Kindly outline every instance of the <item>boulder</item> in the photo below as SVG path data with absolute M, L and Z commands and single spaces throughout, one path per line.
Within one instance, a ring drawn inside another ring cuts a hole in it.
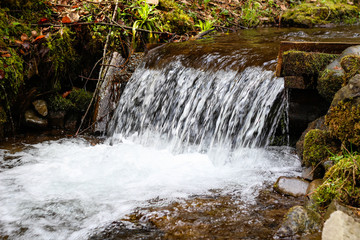
M 36 100 L 32 102 L 33 105 L 35 109 L 41 116 L 46 117 L 48 114 L 48 110 L 46 101 L 42 100 Z
M 340 89 L 341 90 L 337 91 L 332 101 L 331 106 L 336 106 L 338 105 L 340 101 L 342 101 L 350 99 L 354 99 L 356 102 L 356 104 L 360 104 L 360 74 L 357 74 L 349 80 L 348 84 Z
M 317 129 L 312 129 L 314 130 L 309 131 L 305 136 L 304 144 L 303 159 L 302 159 L 305 166 L 309 167 L 310 166 L 316 166 L 322 161 L 327 160 L 330 156 L 339 152 L 341 144 L 338 140 L 333 138 L 328 131 L 325 131 Z
M 322 179 L 316 179 L 312 181 L 311 181 L 306 191 L 306 195 L 308 195 L 308 196 L 312 194 L 316 189 L 317 188 L 321 185 L 323 185 L 321 184 L 325 181 Z
M 304 144 L 305 136 L 310 130 L 314 129 L 327 130 L 327 126 L 325 124 L 325 116 L 323 116 L 309 123 L 306 129 L 301 135 L 301 136 L 297 142 L 296 141 L 296 146 L 297 154 L 301 160 L 303 157 Z
M 323 96 L 328 102 L 332 102 L 332 100 L 336 92 L 341 88 L 344 81 L 347 82 L 346 76 L 351 76 L 351 74 L 346 74 L 342 66 L 345 66 L 345 68 L 348 72 L 352 69 L 348 63 L 351 59 L 347 60 L 348 56 L 357 57 L 355 56 L 360 56 L 360 45 L 356 45 L 358 46 L 353 46 L 348 48 L 344 50 L 340 56 L 327 66 L 325 70 L 321 73 L 317 83 L 317 88 L 321 96 Z M 356 72 L 352 73 L 356 75 Z M 343 58 L 345 60 L 342 62 Z
M 332 213 L 333 213 L 336 211 L 341 211 L 352 217 L 357 221 L 359 222 L 360 221 L 359 216 L 359 211 L 360 209 L 352 207 L 352 208 L 347 207 L 347 206 L 342 204 L 337 200 L 333 200 L 329 205 L 327 208 L 323 218 L 324 220 L 325 221 L 329 219 Z
M 295 197 L 304 196 L 309 185 L 309 182 L 303 179 L 295 177 L 279 177 L 275 184 L 274 185 L 274 190 L 275 190 L 280 193 L 286 195 L 294 196 Z
M 28 126 L 36 128 L 46 128 L 48 124 L 48 123 L 47 119 L 44 119 L 38 116 L 37 115 L 34 110 L 27 110 L 25 113 L 25 121 Z
M 280 227 L 276 233 L 276 237 L 283 239 L 288 237 L 292 239 L 296 236 L 314 233 L 321 230 L 321 216 L 317 213 L 313 211 L 302 206 L 294 206 L 289 210 L 284 218 L 283 222 L 281 223 Z
M 322 233 L 322 240 L 359 240 L 360 238 L 360 223 L 355 221 L 352 217 L 341 211 L 336 211 L 331 214 L 331 215 L 329 219 L 324 223 L 324 225 Z

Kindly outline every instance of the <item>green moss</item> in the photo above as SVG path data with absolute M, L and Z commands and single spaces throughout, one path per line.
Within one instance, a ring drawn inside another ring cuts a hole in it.
M 60 90 L 62 81 L 68 78 L 71 73 L 76 71 L 78 56 L 74 48 L 74 33 L 68 28 L 64 27 L 54 35 L 49 38 L 47 45 L 49 48 L 49 58 L 52 64 L 52 69 L 55 73 L 54 79 L 52 79 L 51 88 L 54 88 L 56 90 Z
M 360 106 L 359 106 L 351 101 L 346 102 L 340 102 L 338 105 L 331 108 L 330 109 L 325 118 L 325 123 L 329 128 L 331 136 L 335 137 L 341 141 L 346 144 L 350 143 L 357 146 L 360 146 Z
M 340 149 L 338 142 L 332 138 L 331 138 L 330 134 L 326 131 L 321 130 L 317 129 L 313 129 L 308 132 L 305 136 L 304 144 L 303 161 L 306 166 L 316 166 L 319 162 L 327 160 L 333 154 L 337 153 Z
M 70 94 L 69 97 L 70 100 L 75 106 L 78 111 L 85 112 L 89 105 L 92 98 L 92 93 L 87 91 L 83 89 L 73 89 Z
M 315 190 L 314 198 L 319 206 L 324 207 L 330 204 L 333 199 L 336 199 L 340 201 L 345 204 L 357 207 L 360 207 L 360 155 L 355 155 L 344 158 L 340 160 L 332 167 L 328 170 L 325 176 L 325 180 L 323 184 Z
M 324 98 L 329 102 L 332 102 L 332 100 L 336 92 L 341 89 L 343 81 L 344 76 L 341 72 L 333 70 L 326 69 L 321 73 L 317 83 L 317 89 L 320 95 Z
M 8 57 L 0 57 L 0 102 L 5 103 L 8 110 L 11 105 L 13 101 L 16 97 L 19 89 L 22 84 L 23 84 L 24 80 L 23 66 L 23 62 L 22 58 L 18 55 L 14 49 L 8 47 Z
M 49 108 L 53 111 L 68 111 L 75 110 L 76 108 L 73 102 L 70 100 L 59 95 L 53 95 L 49 100 Z
M 351 78 L 357 74 L 359 74 L 360 72 L 360 56 L 356 55 L 347 55 L 341 59 L 341 65 L 345 72 L 344 80 L 343 85 L 346 85 Z
M 314 3 L 303 3 L 299 5 L 292 9 L 290 9 L 284 13 L 282 17 L 282 21 L 284 24 L 302 26 L 310 27 L 316 25 L 331 23 L 338 23 L 343 22 L 354 23 L 358 17 L 359 10 L 356 6 L 338 2 L 336 3 L 332 1 L 323 1 L 319 4 L 318 2 Z
M 319 53 L 315 52 L 291 51 L 283 52 L 283 57 L 282 74 L 285 76 L 292 76 L 313 75 L 317 75 L 331 62 L 339 56 L 335 54 Z
M 163 13 L 160 18 L 163 27 L 165 31 L 175 32 L 179 34 L 183 34 L 187 32 L 193 28 L 194 23 L 192 18 L 187 15 L 184 11 L 179 8 L 177 8 L 169 12 L 163 12 Z

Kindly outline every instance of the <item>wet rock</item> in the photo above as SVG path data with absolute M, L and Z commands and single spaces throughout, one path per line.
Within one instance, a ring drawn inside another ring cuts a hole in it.
M 303 179 L 294 177 L 279 177 L 275 184 L 274 185 L 274 189 L 278 192 L 282 194 L 293 196 L 295 197 L 304 196 L 309 185 L 309 182 Z
M 313 233 L 318 232 L 321 228 L 321 216 L 317 213 L 313 211 L 302 206 L 295 206 L 290 209 L 286 215 L 276 234 L 277 237 L 284 238 L 288 237 L 295 238 L 295 236 L 299 236 Z
M 298 155 L 301 160 L 303 157 L 304 144 L 305 136 L 310 130 L 315 129 L 323 130 L 327 130 L 327 126 L 325 124 L 325 116 L 323 116 L 309 123 L 305 131 L 304 131 L 299 139 L 296 144 L 297 155 Z
M 341 142 L 331 136 L 331 134 L 327 131 L 320 130 L 314 129 L 308 132 L 305 136 L 304 144 L 303 159 L 303 164 L 308 167 L 311 166 L 317 166 L 322 161 L 327 160 L 331 156 L 341 151 L 340 146 L 341 146 Z
M 360 103 L 360 74 L 358 74 L 356 75 L 350 79 L 348 84 L 340 89 L 335 95 L 332 101 L 331 106 L 337 106 L 341 100 L 342 101 L 349 99 L 353 99 L 357 102 L 355 103 L 358 104 Z
M 115 109 L 128 80 L 129 80 L 135 70 L 140 63 L 143 57 L 143 53 L 135 53 L 131 55 L 123 68 L 119 68 L 113 67 L 113 65 L 120 66 L 125 63 L 125 59 L 118 52 L 114 52 L 111 57 L 107 60 L 110 66 L 103 69 L 104 74 L 105 72 L 104 80 L 100 88 L 97 101 L 96 102 L 94 115 L 93 117 L 95 121 L 94 132 L 103 133 L 106 129 L 108 121 L 111 119 L 112 114 Z
M 311 181 L 315 179 L 323 178 L 325 171 L 322 165 L 320 165 L 316 167 L 316 168 L 312 166 L 304 168 L 302 172 L 302 176 L 301 177 L 307 180 L 309 180 Z
M 36 128 L 46 128 L 48 124 L 48 123 L 47 119 L 43 119 L 43 118 L 37 116 L 35 112 L 36 111 L 31 110 L 27 110 L 25 113 L 25 121 L 27 125 Z
M 356 240 L 360 239 L 360 223 L 355 221 L 352 217 L 341 211 L 335 211 L 335 212 L 331 214 L 330 218 L 324 223 L 324 227 L 322 233 L 322 240 Z
M 338 200 L 333 200 L 328 206 L 324 215 L 324 221 L 325 221 L 330 218 L 331 214 L 335 212 L 336 211 L 341 211 L 352 217 L 357 221 L 360 222 L 359 215 L 359 213 L 358 213 L 360 209 L 354 208 L 350 208 L 346 206 L 341 204 Z
M 323 163 L 321 164 L 323 167 L 325 171 L 326 171 L 331 168 L 334 164 L 334 161 L 330 160 L 326 160 L 328 161 L 321 162 Z
M 310 197 L 312 196 L 310 196 L 316 189 L 317 188 L 325 181 L 322 179 L 316 179 L 312 181 L 311 181 L 306 191 L 306 195 Z
M 66 111 L 58 111 L 52 112 L 54 111 L 50 111 L 48 118 L 49 120 L 49 125 L 54 128 L 58 128 L 60 129 L 64 128 L 65 119 Z
M 32 102 L 33 105 L 35 109 L 38 113 L 44 117 L 46 117 L 48 114 L 48 110 L 46 101 L 42 100 L 36 100 Z

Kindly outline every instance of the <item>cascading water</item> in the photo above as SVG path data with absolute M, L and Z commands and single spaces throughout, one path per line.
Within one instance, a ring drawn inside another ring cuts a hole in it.
M 176 148 L 183 148 L 191 144 L 196 144 L 202 150 L 209 150 L 216 145 L 228 146 L 233 149 L 241 147 L 254 147 L 267 146 L 283 110 L 284 102 L 280 97 L 283 93 L 283 80 L 275 77 L 273 71 L 267 71 L 259 67 L 248 67 L 243 71 L 239 72 L 232 70 L 205 71 L 198 69 L 184 67 L 181 62 L 176 60 L 167 64 L 163 69 L 146 69 L 143 64 L 138 68 L 123 94 L 114 118 L 110 124 L 110 133 L 119 133 L 127 138 L 131 134 L 136 133 L 136 137 L 143 142 L 153 142 L 153 139 L 145 140 L 148 136 L 149 132 L 159 134 L 165 141 L 174 140 Z
M 195 45 L 182 50 L 191 54 L 185 55 L 180 52 L 167 59 L 159 50 L 138 68 L 124 91 L 114 117 L 110 123 L 108 134 L 112 136 L 103 143 L 93 146 L 84 139 L 64 139 L 25 146 L 24 150 L 16 153 L 3 149 L 0 154 L 5 159 L 0 166 L 0 236 L 6 236 L 10 239 L 87 239 L 98 229 L 124 217 L 138 207 L 144 207 L 168 203 L 194 195 L 211 194 L 215 189 L 218 194 L 231 194 L 248 203 L 252 203 L 265 182 L 271 182 L 281 175 L 294 174 L 300 167 L 296 157 L 282 148 L 266 148 L 284 109 L 282 80 L 274 77 L 272 72 L 261 66 L 249 66 L 246 56 L 232 50 L 223 55 L 213 52 L 201 55 L 194 67 L 189 66 L 195 57 L 190 53 Z

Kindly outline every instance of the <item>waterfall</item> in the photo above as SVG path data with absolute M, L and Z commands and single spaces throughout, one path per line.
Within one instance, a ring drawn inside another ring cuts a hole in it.
M 138 68 L 127 85 L 108 128 L 108 134 L 112 136 L 130 137 L 137 138 L 144 144 L 154 143 L 154 133 L 163 141 L 172 142 L 174 149 L 183 149 L 190 146 L 196 145 L 199 150 L 207 151 L 219 145 L 233 149 L 241 147 L 260 147 L 267 146 L 285 107 L 283 82 L 281 78 L 276 78 L 273 72 L 265 69 L 260 66 L 255 67 L 249 66 L 240 71 L 234 70 L 234 65 L 232 61 L 232 68 L 212 69 L 207 67 L 203 68 L 193 68 L 184 65 L 184 56 L 180 55 L 161 67 L 148 67 L 147 61 L 152 62 L 153 53 Z M 218 60 L 216 55 L 205 55 L 202 60 L 204 64 Z

